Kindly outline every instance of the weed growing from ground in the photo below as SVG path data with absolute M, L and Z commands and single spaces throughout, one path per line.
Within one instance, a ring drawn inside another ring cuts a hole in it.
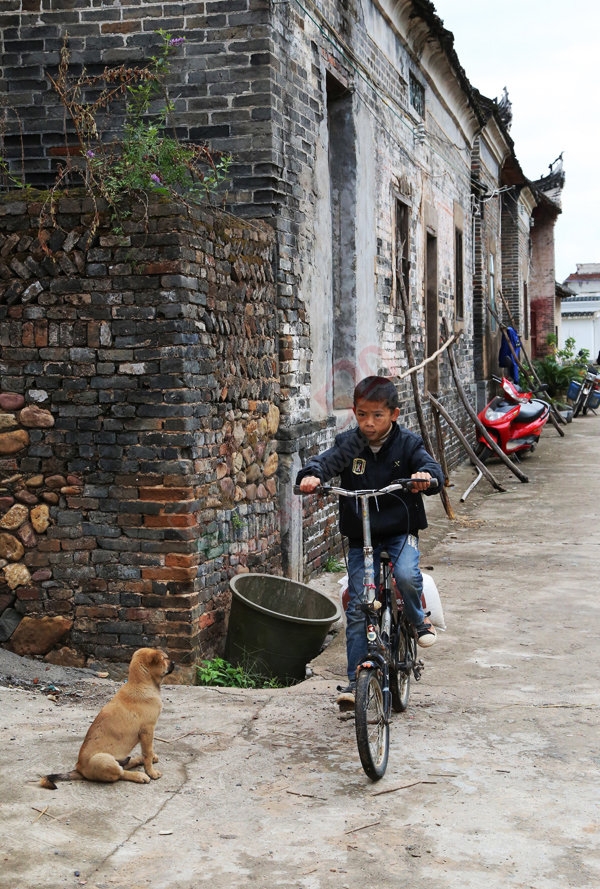
M 196 668 L 196 684 L 204 686 L 247 688 L 279 688 L 286 686 L 274 677 L 266 677 L 251 671 L 247 671 L 243 666 L 235 666 L 220 657 L 203 660 Z

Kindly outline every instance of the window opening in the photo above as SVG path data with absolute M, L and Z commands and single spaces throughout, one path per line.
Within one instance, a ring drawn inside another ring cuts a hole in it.
M 463 244 L 463 233 L 458 227 L 455 231 L 455 318 L 462 321 L 464 317 L 464 267 Z
M 427 233 L 426 248 L 425 290 L 426 296 L 425 314 L 426 318 L 426 357 L 428 358 L 439 349 L 439 322 L 438 317 L 439 313 L 438 298 L 437 239 L 434 235 Z M 436 394 L 439 390 L 439 368 L 438 357 L 426 365 L 425 382 L 428 391 Z
M 488 289 L 490 307 L 492 309 L 490 321 L 490 328 L 493 333 L 497 330 L 497 324 L 496 319 L 497 315 L 496 292 L 496 280 L 495 257 L 493 253 L 489 253 L 489 266 Z
M 409 271 L 410 267 L 409 252 L 409 229 L 410 211 L 408 206 L 402 200 L 396 200 L 395 256 L 395 273 L 396 295 L 396 304 L 402 304 L 402 287 L 408 299 L 409 296 Z
M 356 314 L 356 235 L 355 231 L 356 209 L 356 136 L 352 93 L 328 73 L 327 80 L 327 106 L 329 141 L 329 172 L 332 228 L 331 245 L 333 317 L 333 364 L 332 373 L 333 407 L 338 410 L 351 407 L 355 382 L 357 321 Z
M 410 100 L 411 105 L 420 116 L 424 118 L 425 112 L 425 91 L 423 86 L 411 73 L 409 78 Z

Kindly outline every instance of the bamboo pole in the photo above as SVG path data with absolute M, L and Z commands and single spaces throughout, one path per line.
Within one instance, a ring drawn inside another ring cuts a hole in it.
M 445 450 L 445 443 L 443 431 L 440 419 L 440 415 L 438 411 L 434 409 L 433 414 L 434 422 L 436 430 L 436 437 L 438 442 L 438 446 L 440 461 L 445 477 L 448 478 L 449 474 Z
M 453 333 L 449 339 L 445 341 L 439 349 L 419 364 L 411 367 L 408 370 L 396 376 L 398 380 L 403 379 L 413 374 L 422 369 L 446 351 L 451 344 L 459 338 L 460 334 Z
M 430 455 L 434 453 L 430 436 L 425 421 L 416 373 L 412 372 L 410 376 L 416 410 L 422 437 L 426 448 Z M 400 284 L 400 290 L 405 322 L 404 327 L 404 336 L 408 362 L 410 367 L 414 369 L 415 364 L 410 337 L 411 326 L 410 321 L 410 310 L 407 295 L 402 278 Z M 455 516 L 445 484 L 439 492 L 446 514 L 451 520 L 455 520 Z
M 480 473 L 485 476 L 495 489 L 500 492 L 505 492 L 506 489 L 502 487 L 482 461 L 477 456 L 471 447 L 468 441 L 458 426 L 438 400 L 429 392 L 428 398 L 434 408 L 435 408 L 458 437 L 470 458 L 477 467 Z

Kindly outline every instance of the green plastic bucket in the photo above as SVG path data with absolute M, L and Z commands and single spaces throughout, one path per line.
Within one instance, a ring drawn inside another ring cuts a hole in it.
M 247 671 L 288 682 L 305 678 L 305 665 L 319 653 L 331 625 L 341 618 L 341 607 L 309 586 L 277 576 L 262 574 L 240 574 L 231 579 L 232 601 L 224 656 L 230 663 L 241 666 Z

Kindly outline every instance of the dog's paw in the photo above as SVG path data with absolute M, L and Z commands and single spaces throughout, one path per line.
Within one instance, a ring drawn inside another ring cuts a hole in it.
M 148 770 L 147 775 L 150 778 L 154 780 L 158 779 L 158 778 L 162 777 L 162 772 L 159 772 L 161 771 L 154 769 L 150 769 L 152 770 Z
M 153 763 L 155 763 L 159 761 L 159 758 L 157 754 L 154 754 L 152 760 Z
M 145 772 L 137 771 L 123 770 L 121 777 L 121 780 L 137 783 L 141 783 L 148 784 L 151 780 L 149 776 Z

